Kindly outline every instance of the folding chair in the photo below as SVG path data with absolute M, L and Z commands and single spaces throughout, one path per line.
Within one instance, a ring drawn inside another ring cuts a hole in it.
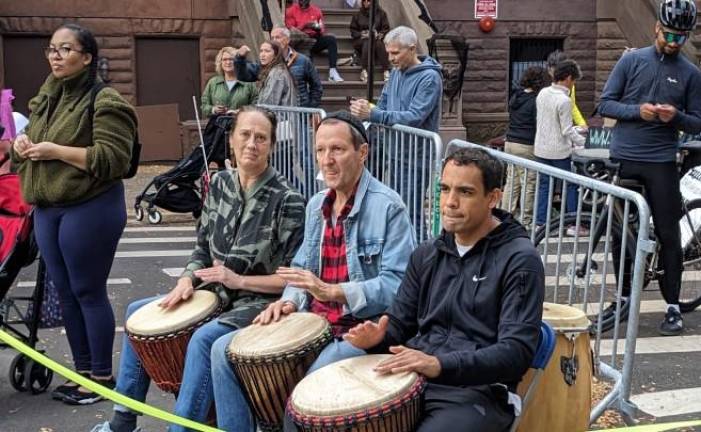
M 542 320 L 540 335 L 537 349 L 530 368 L 536 370 L 530 383 L 522 400 L 522 406 L 521 415 L 515 418 L 509 432 L 515 432 L 525 411 L 528 407 L 529 402 L 536 390 L 541 377 L 554 351 L 556 343 L 556 336 L 552 327 L 546 322 Z

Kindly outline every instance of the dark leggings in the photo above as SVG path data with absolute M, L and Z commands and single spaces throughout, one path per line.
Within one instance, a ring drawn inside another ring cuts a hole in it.
M 66 207 L 37 207 L 34 214 L 35 236 L 50 277 L 58 290 L 67 336 L 76 370 L 90 371 L 97 376 L 106 376 L 112 374 L 112 352 L 115 328 L 114 315 L 108 298 L 106 285 L 118 243 L 126 222 L 126 213 L 123 183 L 119 182 L 108 190 L 86 202 Z
M 315 54 L 319 53 L 324 50 L 328 50 L 329 68 L 336 68 L 338 54 L 337 53 L 337 41 L 335 36 L 331 35 L 323 35 L 316 38 L 315 44 L 311 48 L 311 53 Z
M 675 162 L 654 163 L 619 160 L 621 169 L 620 174 L 622 179 L 634 179 L 643 185 L 654 223 L 654 229 L 657 240 L 661 244 L 660 263 L 665 272 L 659 285 L 664 299 L 668 304 L 678 304 L 680 291 L 682 266 L 682 255 L 679 222 L 682 215 L 682 202 L 680 190 L 679 173 Z M 632 258 L 627 254 L 624 262 L 623 295 L 629 297 L 630 291 Z M 613 235 L 613 260 L 617 277 L 619 270 L 619 265 L 621 242 L 620 235 Z M 627 250 L 630 246 L 631 239 L 627 239 Z

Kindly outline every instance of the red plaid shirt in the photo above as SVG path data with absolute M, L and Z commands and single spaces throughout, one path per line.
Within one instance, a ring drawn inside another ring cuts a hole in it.
M 335 190 L 329 190 L 322 204 L 322 214 L 326 222 L 321 249 L 321 280 L 327 283 L 336 284 L 349 281 L 345 239 L 343 222 L 347 217 L 353 206 L 355 198 L 355 189 L 337 217 L 335 227 L 332 222 L 332 214 L 336 196 Z M 339 337 L 351 328 L 362 321 L 350 315 L 343 315 L 343 304 L 336 302 L 322 302 L 312 297 L 310 308 L 311 312 L 326 318 L 331 325 L 334 336 Z

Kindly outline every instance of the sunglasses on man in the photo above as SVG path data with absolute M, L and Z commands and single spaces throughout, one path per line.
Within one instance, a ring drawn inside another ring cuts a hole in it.
M 664 39 L 665 39 L 666 43 L 675 43 L 680 45 L 684 44 L 687 40 L 689 35 L 687 32 L 683 33 L 678 33 L 662 30 L 662 34 Z

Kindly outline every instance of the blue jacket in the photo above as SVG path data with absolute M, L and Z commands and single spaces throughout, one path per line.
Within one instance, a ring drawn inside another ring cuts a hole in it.
M 349 281 L 341 284 L 347 301 L 344 311 L 362 319 L 380 315 L 392 304 L 407 267 L 411 253 L 417 245 L 407 210 L 399 195 L 375 179 L 366 168 L 362 175 L 357 189 L 353 208 L 344 223 Z M 321 191 L 313 196 L 307 206 L 303 242 L 292 261 L 292 267 L 308 269 L 319 276 L 320 270 L 321 245 L 325 222 L 321 210 L 326 191 Z M 298 310 L 305 310 L 308 306 L 308 297 L 304 290 L 287 285 L 281 298 L 296 303 Z
M 396 68 L 392 70 L 389 81 L 384 86 L 377 106 L 371 110 L 370 121 L 387 125 L 401 124 L 434 132 L 438 132 L 440 123 L 442 95 L 443 89 L 441 66 L 437 61 L 428 56 L 420 56 L 421 63 L 404 71 Z
M 291 55 L 296 56 L 292 64 L 288 65 L 290 73 L 294 78 L 301 107 L 315 108 L 320 107 L 323 90 L 320 77 L 310 58 L 305 55 L 295 51 L 290 51 L 287 58 Z M 236 56 L 235 61 L 235 66 L 238 80 L 252 82 L 256 82 L 262 65 L 258 63 L 247 62 L 244 58 Z
M 701 132 L 701 71 L 682 55 L 670 56 L 658 53 L 654 45 L 626 53 L 616 64 L 604 88 L 598 110 L 602 116 L 614 118 L 618 121 L 612 133 L 611 144 L 611 156 L 619 159 L 647 162 L 668 162 L 676 160 L 679 130 L 692 134 Z M 664 123 L 659 120 L 648 122 L 641 119 L 639 110 L 642 103 L 663 104 L 671 104 L 677 108 L 677 114 L 670 123 Z

